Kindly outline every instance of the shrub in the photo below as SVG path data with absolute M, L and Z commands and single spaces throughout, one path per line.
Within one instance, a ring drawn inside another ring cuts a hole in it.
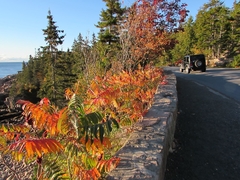
M 228 67 L 231 67 L 236 68 L 240 67 L 240 53 L 239 55 L 235 56 L 232 62 L 228 64 Z
M 105 77 L 96 77 L 87 88 L 82 88 L 88 90 L 83 94 L 79 94 L 78 90 L 80 83 L 76 86 L 75 92 L 67 88 L 65 96 L 69 101 L 67 106 L 61 109 L 52 105 L 48 98 L 43 98 L 39 103 L 35 104 L 28 101 L 20 100 L 16 103 L 22 105 L 25 120 L 24 124 L 16 125 L 3 124 L 0 130 L 0 148 L 1 156 L 11 155 L 14 160 L 30 163 L 36 167 L 35 173 L 32 178 L 37 179 L 98 179 L 105 176 L 109 172 L 116 167 L 120 159 L 114 155 L 119 149 L 121 145 L 115 142 L 120 140 L 115 138 L 114 134 L 118 134 L 120 129 L 125 129 L 127 133 L 131 132 L 131 128 L 133 124 L 144 116 L 150 106 L 158 84 L 164 79 L 162 69 L 148 66 L 143 70 L 139 70 L 132 72 L 122 72 L 117 75 L 108 73 Z

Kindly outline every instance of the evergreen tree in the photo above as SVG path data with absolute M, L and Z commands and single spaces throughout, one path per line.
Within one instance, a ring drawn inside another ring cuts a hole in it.
M 98 40 L 99 38 L 98 44 L 98 48 L 100 55 L 102 69 L 105 71 L 109 70 L 114 62 L 117 61 L 117 54 L 120 48 L 119 41 L 119 28 L 122 23 L 126 10 L 126 8 L 122 8 L 120 3 L 119 0 L 103 0 L 106 4 L 106 9 L 101 11 L 100 18 L 100 20 L 96 26 L 96 27 L 101 29 L 98 35 Z
M 224 49 L 221 45 L 225 41 L 227 34 L 228 12 L 229 12 L 228 8 L 225 7 L 221 1 L 217 0 L 210 0 L 209 3 L 204 4 L 202 8 L 200 10 L 197 15 L 197 18 L 195 22 L 195 32 L 197 40 L 197 45 L 199 49 L 199 51 L 208 55 L 213 58 L 220 58 L 221 54 L 223 53 Z
M 76 40 L 75 38 L 72 46 L 73 57 L 75 61 L 74 72 L 77 74 L 83 74 L 83 72 L 85 68 L 86 64 L 85 66 L 84 57 L 83 50 L 85 42 L 84 41 L 83 37 L 81 33 L 80 32 L 78 36 Z
M 176 33 L 176 37 L 177 43 L 172 51 L 171 50 L 172 56 L 174 61 L 181 59 L 185 56 L 184 55 L 190 54 L 194 54 L 195 53 L 195 49 L 196 40 L 195 36 L 194 29 L 193 30 L 194 24 L 193 18 L 191 15 L 188 19 L 188 20 L 183 26 L 184 31 L 178 31 L 180 32 Z
M 121 8 L 121 3 L 120 5 L 119 0 L 104 0 L 102 1 L 106 2 L 107 9 L 106 10 L 102 10 L 100 16 L 101 16 L 100 20 L 96 26 L 96 27 L 100 28 L 99 39 L 102 43 L 110 44 L 114 43 L 119 42 L 119 37 L 118 28 L 120 24 L 124 14 L 126 10 L 126 8 Z
M 61 45 L 63 43 L 65 35 L 60 36 L 59 34 L 62 33 L 64 33 L 64 30 L 58 30 L 58 26 L 55 25 L 55 23 L 57 22 L 53 21 L 53 15 L 52 17 L 51 12 L 49 9 L 47 18 L 48 20 L 48 25 L 46 29 L 43 29 L 43 34 L 45 37 L 45 39 L 47 46 L 43 48 L 45 49 L 53 55 L 58 51 L 58 45 Z
M 55 67 L 57 58 L 58 50 L 58 45 L 61 45 L 65 36 L 66 35 L 60 35 L 60 33 L 64 33 L 64 31 L 62 30 L 58 30 L 58 26 L 55 25 L 56 22 L 53 19 L 53 15 L 52 17 L 51 12 L 49 9 L 47 18 L 48 20 L 48 25 L 46 29 L 43 29 L 43 34 L 45 35 L 45 39 L 47 46 L 43 47 L 43 50 L 48 53 L 50 54 L 49 60 L 51 60 L 46 63 L 46 68 L 50 68 L 48 66 L 48 64 L 51 68 L 51 71 L 47 70 L 49 71 L 46 72 L 51 73 L 47 75 L 47 80 L 43 83 L 48 83 L 48 81 L 51 81 L 52 82 L 51 86 L 42 85 L 46 88 L 45 91 L 51 91 L 52 96 L 47 98 L 50 98 L 54 103 L 56 100 L 56 81 L 55 77 L 56 71 Z M 50 94 L 49 92 L 46 94 Z
M 41 62 L 39 64 L 37 59 L 30 56 L 28 62 L 23 62 L 22 68 L 22 72 L 21 72 L 17 75 L 17 79 L 13 85 L 12 85 L 10 94 L 15 97 L 18 96 L 22 98 L 23 99 L 28 100 L 35 103 L 36 102 L 40 99 L 37 98 L 37 93 L 40 87 L 40 82 L 42 81 L 43 75 Z
M 229 38 L 227 39 L 228 45 L 228 51 L 230 56 L 233 56 L 240 52 L 239 45 L 240 47 L 240 32 L 240 2 L 235 2 L 232 9 L 230 13 L 229 22 Z
M 55 69 L 56 67 L 56 82 L 55 84 L 57 88 L 56 89 L 56 105 L 57 103 L 58 107 L 62 107 L 65 105 L 66 101 L 65 97 L 64 96 L 65 90 L 68 88 L 72 88 L 72 86 L 76 83 L 77 79 L 77 75 L 74 71 L 73 66 L 74 68 L 75 62 L 73 57 L 73 53 L 68 50 L 67 52 L 59 51 L 58 54 L 58 59 L 56 62 Z
M 99 65 L 100 63 L 99 47 L 94 33 L 92 36 L 92 39 L 84 38 L 86 39 L 83 38 L 81 34 L 80 33 L 76 41 L 75 39 L 74 42 L 72 46 L 72 50 L 75 61 L 74 70 L 79 77 L 83 77 L 89 80 L 95 75 L 101 72 L 100 67 Z

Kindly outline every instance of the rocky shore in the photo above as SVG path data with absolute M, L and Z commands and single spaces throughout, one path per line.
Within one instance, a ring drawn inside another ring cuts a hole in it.
M 2 123 L 3 124 L 13 123 L 15 124 L 22 123 L 23 121 L 22 113 L 19 109 L 15 108 L 15 102 L 16 98 L 12 97 L 9 96 L 10 90 L 12 84 L 16 79 L 16 75 L 10 75 L 3 78 L 0 78 L 0 127 Z M 32 176 L 33 172 L 33 163 L 29 164 L 26 164 L 26 163 L 22 161 L 18 162 L 14 160 L 8 155 L 4 155 L 0 153 L 0 179 L 3 180 L 8 180 L 13 179 L 11 180 L 19 179 L 30 180 Z
M 15 99 L 14 97 L 10 97 L 9 92 L 10 94 L 10 89 L 12 84 L 16 79 L 16 75 L 10 75 L 3 78 L 0 78 L 0 124 L 3 123 L 20 123 L 18 122 L 22 121 L 21 112 L 15 108 Z

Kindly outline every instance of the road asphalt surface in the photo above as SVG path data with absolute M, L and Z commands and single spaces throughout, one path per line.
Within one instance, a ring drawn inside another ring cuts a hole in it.
M 173 152 L 169 153 L 166 167 L 165 180 L 240 180 L 240 103 L 209 91 L 209 89 L 193 82 L 182 78 L 177 77 L 178 105 L 178 115 L 176 127 L 174 145 L 175 147 Z

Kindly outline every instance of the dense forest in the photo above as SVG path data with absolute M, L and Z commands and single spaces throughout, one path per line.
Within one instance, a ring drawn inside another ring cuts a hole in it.
M 174 35 L 177 42 L 173 49 L 168 52 L 168 57 L 174 61 L 181 58 L 185 54 L 193 54 L 202 53 L 206 55 L 209 62 L 214 59 L 221 60 L 235 60 L 228 66 L 233 67 L 240 67 L 239 56 L 239 45 L 240 11 L 240 3 L 235 1 L 232 8 L 224 6 L 224 2 L 217 0 L 211 0 L 202 6 L 198 12 L 195 19 L 190 16 L 187 21 L 182 24 L 184 30 L 175 34 Z
M 216 0 L 210 0 L 200 8 L 195 19 L 192 16 L 188 17 L 187 4 L 178 2 L 161 4 L 157 1 L 145 0 L 141 1 L 137 1 L 130 7 L 122 7 L 118 0 L 103 0 L 107 7 L 100 12 L 100 19 L 96 26 L 99 30 L 98 35 L 92 34 L 92 38 L 84 37 L 80 33 L 73 43 L 71 48 L 65 52 L 58 49 L 58 46 L 64 43 L 64 30 L 59 30 L 50 11 L 47 16 L 48 24 L 46 28 L 42 30 L 46 42 L 46 46 L 41 46 L 33 57 L 30 55 L 28 62 L 24 62 L 22 72 L 18 74 L 16 83 L 12 86 L 11 95 L 20 97 L 37 103 L 42 97 L 47 97 L 55 104 L 61 107 L 65 105 L 65 99 L 63 95 L 66 88 L 73 87 L 79 81 L 83 84 L 80 90 L 84 95 L 84 87 L 97 75 L 103 76 L 107 73 L 112 72 L 116 73 L 125 70 L 132 71 L 140 66 L 143 67 L 149 64 L 160 66 L 168 64 L 172 64 L 180 59 L 187 54 L 194 54 L 201 53 L 205 54 L 208 60 L 215 59 L 229 59 L 232 61 L 227 66 L 236 67 L 240 66 L 239 44 L 240 30 L 240 2 L 235 1 L 232 8 L 226 7 L 223 2 Z M 151 2 L 155 8 L 151 8 Z

